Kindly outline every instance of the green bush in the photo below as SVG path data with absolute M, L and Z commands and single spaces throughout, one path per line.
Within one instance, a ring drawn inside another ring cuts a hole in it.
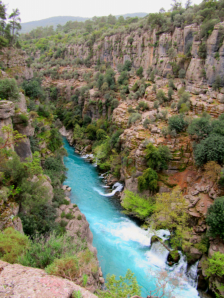
M 147 129 L 150 123 L 150 120 L 147 118 L 146 118 L 143 123 L 143 127 L 146 129 Z
M 184 69 L 180 69 L 178 73 L 178 77 L 182 79 L 185 78 L 186 72 Z
M 24 255 L 19 258 L 19 261 L 22 265 L 36 268 L 40 268 L 44 269 L 46 267 L 50 265 L 57 259 L 63 258 L 67 256 L 72 256 L 82 250 L 86 249 L 86 243 L 82 241 L 79 237 L 75 240 L 70 237 L 66 234 L 60 236 L 55 234 L 56 233 L 51 233 L 49 237 L 40 236 L 36 236 L 33 240 L 28 250 Z
M 195 135 L 199 138 L 197 139 L 203 139 L 209 135 L 212 131 L 212 125 L 211 127 L 210 117 L 206 116 L 205 117 L 201 117 L 199 118 L 193 119 L 189 126 L 187 130 L 190 135 Z
M 18 257 L 20 257 L 29 247 L 30 243 L 28 237 L 24 235 L 10 227 L 1 232 L 0 233 L 0 259 L 6 262 L 13 263 L 11 264 L 18 262 Z
M 130 71 L 132 66 L 132 62 L 130 60 L 126 60 L 123 66 L 123 71 Z
M 206 219 L 206 222 L 209 227 L 209 235 L 213 237 L 214 237 L 218 236 L 224 240 L 224 215 L 223 217 L 224 211 L 224 197 L 221 197 L 215 200 L 214 204 L 209 207 Z
M 168 147 L 166 146 L 160 145 L 157 147 L 156 147 L 151 143 L 149 143 L 146 148 L 145 153 L 146 154 L 145 156 L 147 163 L 147 164 L 151 169 L 159 171 L 168 168 L 168 163 L 172 157 L 172 156 Z
M 194 156 L 197 166 L 201 166 L 209 161 L 216 161 L 220 164 L 223 164 L 224 152 L 224 136 L 221 136 L 217 134 L 212 134 L 207 138 L 199 143 L 194 145 Z
M 206 275 L 207 277 L 216 276 L 223 277 L 224 275 L 224 254 L 220 252 L 216 252 L 211 256 L 213 257 L 208 258 L 207 262 Z
M 142 66 L 138 68 L 136 72 L 136 75 L 140 77 L 141 79 L 143 76 L 143 67 Z
M 129 213 L 133 214 L 142 220 L 148 217 L 153 213 L 154 209 L 154 203 L 152 199 L 150 198 L 143 198 L 141 197 L 137 194 L 127 190 L 125 191 L 125 195 L 122 201 L 122 207 L 126 209 L 128 212 Z
M 118 81 L 119 85 L 128 85 L 128 75 L 127 71 L 123 71 L 123 73 L 122 71 L 119 77 L 118 76 Z
M 174 129 L 177 133 L 181 132 L 185 130 L 187 126 L 187 122 L 184 119 L 183 115 L 175 115 L 171 117 L 170 117 L 168 121 L 169 128 L 172 132 Z
M 158 186 L 158 177 L 157 173 L 153 169 L 149 168 L 143 172 L 143 175 L 138 177 L 138 189 L 141 193 L 144 190 L 149 190 L 153 191 L 153 192 L 157 190 Z
M 96 295 L 100 298 L 114 298 L 114 297 L 118 298 L 131 297 L 136 295 L 139 296 L 141 295 L 141 288 L 138 284 L 136 279 L 130 269 L 128 269 L 126 274 L 124 277 L 120 276 L 118 280 L 117 280 L 115 275 L 112 275 L 108 274 L 106 279 L 105 288 L 106 286 L 106 291 L 98 290 Z
M 25 92 L 26 95 L 32 99 L 37 99 L 37 98 L 41 99 L 45 96 L 44 95 L 43 89 L 42 89 L 40 80 L 34 79 L 28 81 L 24 80 L 22 84 L 22 87 Z
M 106 139 L 107 135 L 108 134 L 104 131 L 106 130 L 100 129 L 98 129 L 96 134 L 97 140 L 102 140 Z
M 9 100 L 16 101 L 19 99 L 19 90 L 15 79 L 11 79 L 5 78 L 7 79 L 1 79 L 0 82 L 0 98 L 3 99 Z
M 165 95 L 164 91 L 161 89 L 159 89 L 156 95 L 156 97 L 159 101 L 161 103 L 166 102 L 168 100 L 166 96 Z
M 47 147 L 53 152 L 54 152 L 61 147 L 62 147 L 63 143 L 62 138 L 59 132 L 56 128 L 53 128 L 50 132 L 49 142 Z
M 54 262 L 45 268 L 47 269 L 45 269 L 48 274 L 53 275 L 59 276 L 64 278 L 68 278 L 73 281 L 74 281 L 78 278 L 79 274 L 79 267 L 78 260 L 76 256 L 67 256 L 65 257 L 60 259 L 56 259 L 53 261 Z
M 133 113 L 133 115 L 132 113 L 128 120 L 128 125 L 130 125 L 141 119 L 142 115 L 141 117 L 141 114 L 137 113 Z
M 19 117 L 21 122 L 23 126 L 28 126 L 29 122 L 29 119 L 27 115 L 25 114 L 19 114 Z

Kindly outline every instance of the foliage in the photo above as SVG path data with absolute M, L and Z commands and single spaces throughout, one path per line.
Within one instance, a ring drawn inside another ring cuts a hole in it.
M 197 139 L 203 139 L 209 135 L 211 133 L 212 129 L 211 123 L 210 121 L 210 117 L 206 115 L 203 117 L 197 118 L 192 120 L 192 121 L 189 126 L 187 130 L 189 134 L 193 136 L 195 135 L 199 138 Z
M 0 98 L 3 99 L 9 100 L 16 101 L 19 99 L 19 90 L 15 79 L 11 79 L 5 78 L 7 79 L 1 79 L 0 82 Z
M 123 199 L 121 204 L 123 208 L 125 208 L 128 212 L 129 213 L 133 214 L 141 219 L 144 219 L 148 217 L 153 213 L 154 209 L 154 203 L 152 199 L 150 198 L 145 198 L 141 197 L 137 194 L 127 190 L 125 190 L 125 195 Z
M 187 225 L 189 218 L 189 214 L 186 212 L 188 205 L 179 187 L 175 187 L 171 193 L 164 193 L 156 195 L 155 211 L 153 215 L 153 221 L 155 229 L 163 228 L 168 229 L 172 232 L 171 242 L 175 250 L 181 247 L 184 249 L 188 248 L 190 245 L 189 240 L 190 234 L 190 230 Z
M 73 281 L 74 281 L 78 278 L 79 274 L 79 267 L 78 260 L 76 256 L 66 256 L 66 257 L 58 259 L 55 259 L 52 264 L 51 264 L 45 269 L 48 274 L 53 275 L 59 276 L 70 280 Z
M 54 129 L 51 129 L 50 133 L 49 142 L 47 147 L 53 152 L 54 152 L 58 149 L 63 145 L 62 138 L 59 132 L 56 128 L 52 128 Z
M 43 90 L 41 86 L 41 85 L 40 81 L 34 78 L 34 79 L 28 81 L 24 80 L 22 84 L 22 88 L 24 89 L 26 95 L 30 97 L 32 99 L 38 99 L 36 98 L 42 99 L 44 95 Z
M 149 143 L 146 148 L 145 153 L 146 153 L 145 157 L 147 161 L 147 165 L 154 170 L 158 170 L 157 171 L 164 169 L 167 169 L 167 165 L 170 160 L 172 156 L 168 147 L 166 146 L 160 145 L 157 147 L 156 147 L 151 143 Z
M 141 79 L 143 76 L 143 67 L 142 66 L 138 68 L 136 72 L 136 75 L 140 77 Z
M 156 95 L 156 97 L 159 101 L 161 103 L 166 102 L 168 100 L 166 96 L 165 95 L 164 91 L 161 89 L 159 89 Z
M 138 284 L 136 279 L 130 269 L 128 269 L 126 274 L 124 277 L 120 276 L 119 279 L 116 279 L 115 275 L 112 275 L 108 274 L 107 276 L 105 285 L 106 289 L 105 291 L 98 290 L 97 293 L 98 297 L 103 298 L 115 298 L 131 297 L 135 295 L 141 296 L 141 288 Z
M 187 122 L 184 119 L 183 115 L 173 115 L 175 116 L 171 116 L 168 120 L 169 129 L 172 131 L 173 130 L 174 130 L 178 133 L 183 131 L 185 130 L 187 126 Z
M 157 173 L 153 169 L 149 168 L 143 172 L 142 176 L 139 176 L 138 179 L 138 189 L 141 193 L 144 190 L 148 190 L 148 189 L 152 191 L 153 192 L 157 190 L 158 186 L 158 177 Z
M 224 254 L 223 254 L 220 252 L 215 252 L 209 259 L 208 257 L 207 263 L 206 274 L 207 277 L 216 276 L 223 277 L 224 275 Z
M 141 117 L 141 114 L 137 113 L 132 113 L 134 114 L 131 114 L 128 120 L 128 125 L 130 125 L 141 119 L 142 115 Z
M 198 144 L 194 144 L 194 155 L 195 161 L 198 166 L 200 166 L 208 162 L 209 161 L 216 161 L 220 164 L 223 164 L 224 148 L 224 136 L 221 136 L 217 134 L 211 134 L 209 137 L 203 140 Z
M 56 233 L 51 233 L 48 237 L 40 236 L 36 236 L 32 241 L 29 248 L 24 254 L 24 255 L 20 257 L 19 261 L 22 265 L 37 268 L 41 268 L 43 269 L 48 266 L 52 264 L 55 260 L 63 258 L 67 256 L 72 256 L 82 250 L 86 248 L 86 243 L 81 241 L 82 240 L 78 238 L 74 241 L 71 237 L 66 234 L 60 236 L 55 234 Z
M 22 255 L 24 251 L 28 249 L 29 245 L 29 241 L 28 237 L 24 235 L 10 227 L 11 228 L 6 228 L 4 231 L 0 232 L 0 257 L 3 261 L 11 263 L 15 263 L 18 261 L 18 257 Z
M 216 199 L 214 203 L 214 204 L 209 207 L 206 219 L 206 223 L 208 224 L 209 228 L 209 235 L 211 235 L 213 237 L 219 236 L 220 238 L 224 239 L 224 216 L 223 218 L 224 210 L 224 197 L 219 197 L 221 198 Z

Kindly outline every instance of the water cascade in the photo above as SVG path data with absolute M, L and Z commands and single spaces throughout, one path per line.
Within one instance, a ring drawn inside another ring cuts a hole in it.
M 185 260 L 181 258 L 180 262 L 171 269 L 166 265 L 167 251 L 160 243 L 153 243 L 150 250 L 152 233 L 141 228 L 127 216 L 122 213 L 120 203 L 112 196 L 118 191 L 123 190 L 123 184 L 116 183 L 112 192 L 108 193 L 102 184 L 103 175 L 99 177 L 95 167 L 89 163 L 85 159 L 74 153 L 74 148 L 70 147 L 67 141 L 64 140 L 65 148 L 69 155 L 63 159 L 68 170 L 66 184 L 72 188 L 71 197 L 71 201 L 79 206 L 82 213 L 84 213 L 90 225 L 90 228 L 93 234 L 93 245 L 97 248 L 98 254 L 98 259 L 105 278 L 108 273 L 118 276 L 125 275 L 127 268 L 134 272 L 139 284 L 142 286 L 142 297 L 146 297 L 150 290 L 155 289 L 158 278 L 157 273 L 161 272 L 161 269 L 166 269 L 171 278 L 176 278 L 181 282 L 174 292 L 176 298 L 194 298 L 199 297 L 195 287 L 196 283 L 192 284 L 182 276 L 175 277 L 176 273 L 181 271 L 185 263 L 184 276 L 187 271 L 187 264 Z M 169 237 L 169 231 L 159 230 L 157 235 L 161 237 L 165 240 Z M 189 278 L 193 276 L 195 279 L 195 274 L 189 274 Z M 190 271 L 195 272 L 196 265 Z

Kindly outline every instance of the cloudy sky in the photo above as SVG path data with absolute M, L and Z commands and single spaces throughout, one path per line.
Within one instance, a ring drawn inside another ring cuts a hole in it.
M 171 0 L 3 0 L 3 3 L 7 4 L 9 14 L 13 8 L 19 8 L 21 15 L 22 22 L 26 22 L 38 20 L 47 18 L 55 16 L 74 16 L 89 17 L 107 15 L 111 14 L 116 15 L 128 13 L 140 12 L 144 12 L 148 13 L 153 12 L 158 12 L 160 8 L 170 9 Z M 192 0 L 193 4 L 198 4 L 202 2 L 202 0 Z M 187 0 L 182 0 L 183 5 Z

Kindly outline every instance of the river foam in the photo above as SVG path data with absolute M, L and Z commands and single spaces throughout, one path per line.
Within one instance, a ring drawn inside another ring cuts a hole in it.
M 167 268 L 163 265 L 166 263 L 164 255 L 159 252 L 155 247 L 153 250 L 154 242 L 151 248 L 151 254 L 150 256 L 151 236 L 154 234 L 149 230 L 141 229 L 137 224 L 128 217 L 124 215 L 118 202 L 112 196 L 123 187 L 121 184 L 116 184 L 113 190 L 108 194 L 102 186 L 102 181 L 99 177 L 95 167 L 74 153 L 74 149 L 65 140 L 65 147 L 69 155 L 64 158 L 65 166 L 68 168 L 66 184 L 72 187 L 71 197 L 71 201 L 79 206 L 80 210 L 86 217 L 93 235 L 93 244 L 97 249 L 98 253 L 97 255 L 104 277 L 109 273 L 118 276 L 126 274 L 127 268 L 134 272 L 139 284 L 142 286 L 142 297 L 146 297 L 152 289 L 156 289 L 156 284 L 159 280 L 157 274 L 164 271 L 161 270 Z M 179 284 L 175 291 L 175 297 L 188 298 L 197 298 L 198 294 L 195 288 L 189 283 L 187 279 L 177 276 Z M 164 230 L 157 231 L 164 240 L 169 237 L 169 232 Z M 172 278 L 172 272 L 166 271 L 171 279 Z M 177 273 L 180 267 L 176 266 Z M 167 287 L 170 286 L 168 281 Z M 174 270 L 173 274 L 176 274 Z

